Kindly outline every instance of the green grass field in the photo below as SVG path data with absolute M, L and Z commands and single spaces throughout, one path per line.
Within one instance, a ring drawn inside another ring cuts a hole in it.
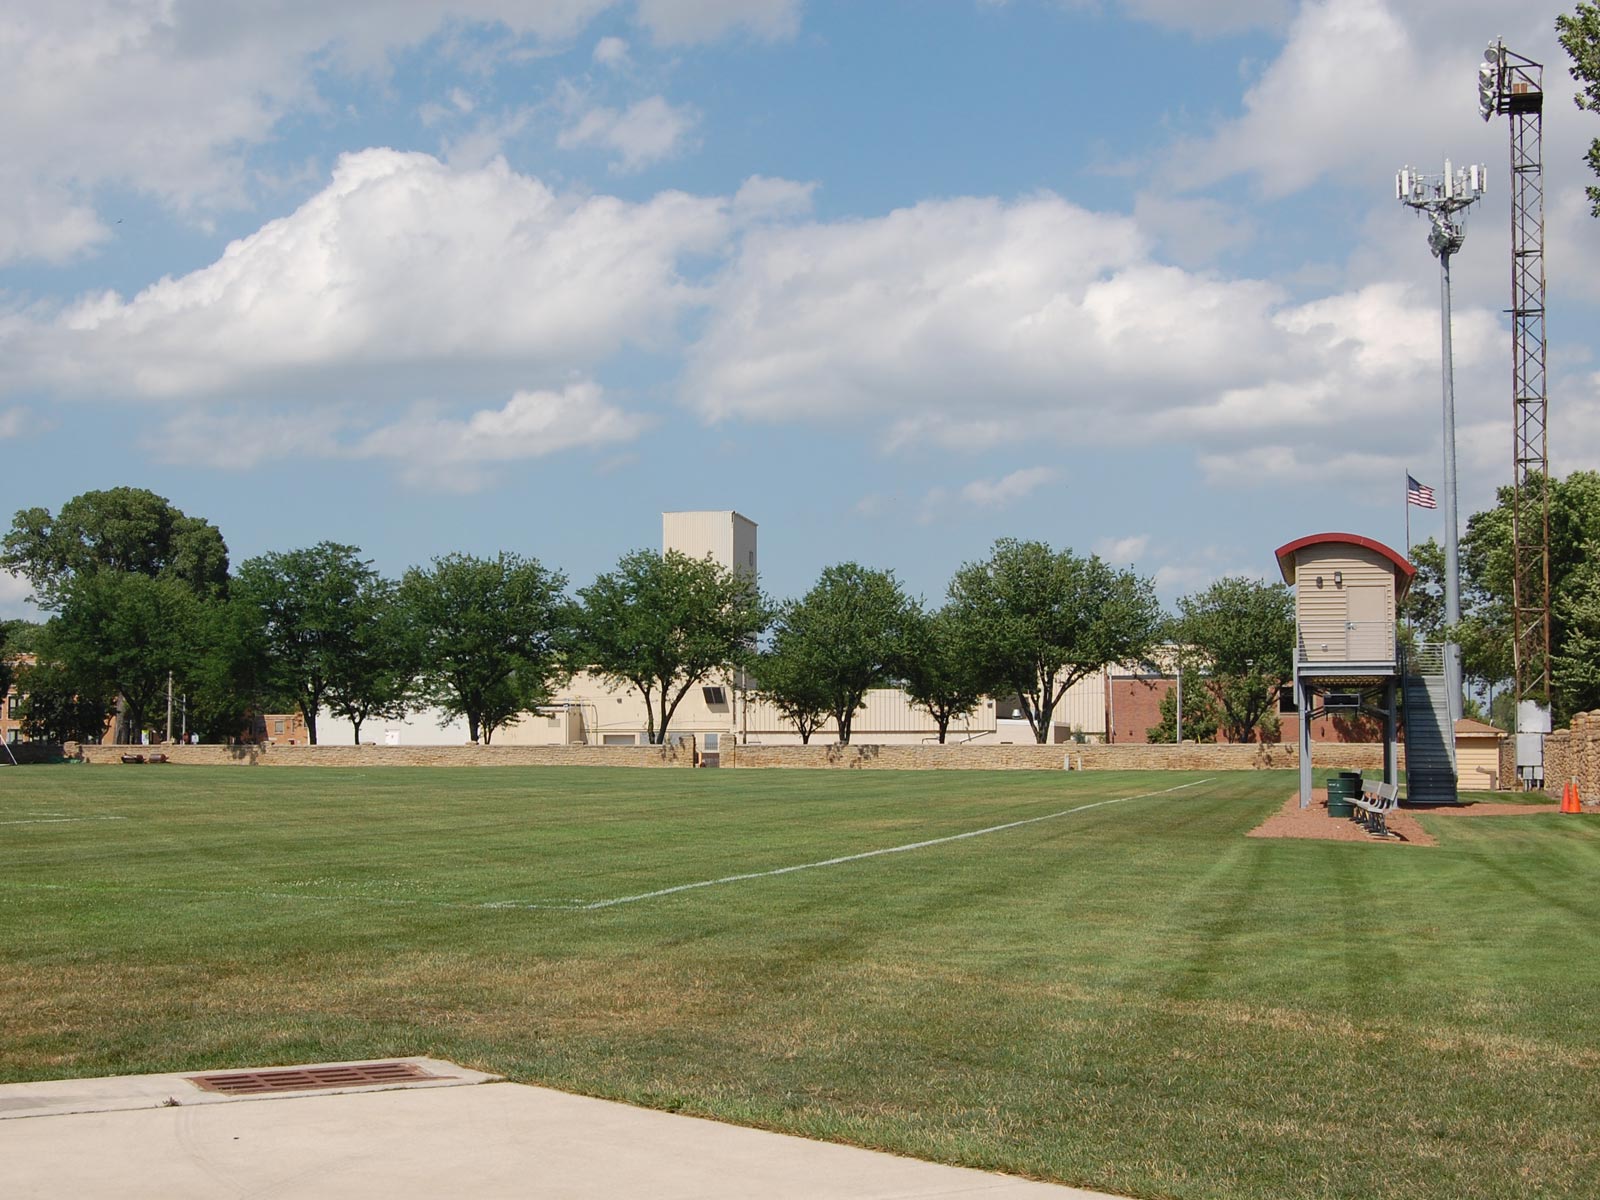
M 1600 821 L 1585 817 L 1426 818 L 1437 848 L 1246 839 L 1295 786 L 1292 774 L 860 772 L 36 767 L 0 771 L 0 1079 L 14 1080 L 428 1054 L 564 1089 L 1144 1197 L 1593 1197 L 1600 1193 L 1600 1141 L 1592 1130 L 1600 1071 Z M 763 873 L 1093 806 L 1075 813 L 906 851 L 780 874 Z M 750 878 L 598 907 L 604 902 L 737 874 Z

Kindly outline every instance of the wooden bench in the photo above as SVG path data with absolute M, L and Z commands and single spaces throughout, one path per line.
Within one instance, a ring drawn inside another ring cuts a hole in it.
M 1356 817 L 1373 836 L 1384 837 L 1390 836 L 1387 826 L 1387 817 L 1398 805 L 1398 785 L 1393 783 L 1368 783 L 1364 781 L 1361 797 L 1352 797 L 1352 805 L 1361 815 Z

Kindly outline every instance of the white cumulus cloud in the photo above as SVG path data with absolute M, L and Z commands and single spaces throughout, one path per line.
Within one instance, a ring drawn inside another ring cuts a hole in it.
M 15 0 L 0 11 L 0 126 L 7 134 L 0 162 L 0 265 L 25 258 L 62 262 L 108 238 L 110 224 L 94 209 L 100 188 L 125 185 L 195 218 L 248 203 L 251 150 L 273 138 L 285 118 L 324 108 L 320 79 L 383 79 L 393 55 L 440 35 L 478 29 L 501 35 L 490 55 L 542 50 L 569 42 L 620 0 L 352 0 L 318 4 L 295 0 Z M 771 39 L 792 35 L 799 21 L 799 0 L 639 0 L 633 11 L 659 43 L 703 43 L 729 34 Z M 645 111 L 621 134 L 635 147 L 649 141 Z M 604 38 L 597 58 L 617 64 L 617 38 Z
M 734 32 L 742 32 L 759 39 L 771 41 L 792 37 L 798 29 L 802 0 L 637 0 L 637 16 L 657 43 L 668 45 L 710 41 Z
M 627 41 L 619 37 L 608 36 L 600 38 L 592 52 L 593 61 L 603 66 L 612 67 L 623 67 L 629 62 L 630 54 Z
M 191 274 L 159 281 L 127 300 L 112 292 L 83 298 L 47 325 L 13 319 L 0 327 L 0 342 L 20 378 L 64 390 L 155 397 L 197 397 L 302 390 L 340 396 L 392 394 L 396 377 L 416 381 L 418 370 L 434 370 L 451 381 L 520 379 L 584 368 L 626 345 L 651 346 L 671 339 L 675 318 L 697 298 L 677 269 L 680 256 L 722 245 L 729 227 L 725 202 L 666 191 L 639 205 L 606 196 L 562 196 L 497 160 L 479 169 L 454 169 L 427 155 L 373 149 L 343 157 L 328 186 L 294 212 L 231 244 L 217 261 Z
M 477 411 L 463 420 L 422 415 L 399 421 L 365 435 L 350 451 L 356 456 L 400 459 L 422 472 L 542 457 L 578 447 L 594 447 L 631 440 L 643 431 L 640 422 L 604 399 L 601 387 L 590 381 L 581 381 L 559 391 L 519 391 L 501 409 Z
M 676 154 L 699 118 L 688 106 L 674 106 L 659 95 L 635 103 L 624 110 L 596 107 L 584 113 L 577 122 L 559 135 L 558 144 L 565 150 L 593 144 L 616 154 L 616 169 L 627 172 L 636 171 Z
M 1102 558 L 1114 564 L 1129 564 L 1141 559 L 1149 548 L 1151 539 L 1149 534 L 1137 534 L 1127 536 L 1102 539 L 1095 544 L 1094 551 Z
M 0 570 L 0 619 L 20 619 L 38 620 L 42 614 L 27 601 L 33 589 L 28 581 L 21 577 L 4 570 Z
M 1012 203 L 973 198 L 923 203 L 876 219 L 752 228 L 715 288 L 704 334 L 688 351 L 684 398 L 708 420 L 809 421 L 841 418 L 886 426 L 891 449 L 929 442 L 953 448 L 980 449 L 1042 439 L 1077 445 L 1179 440 L 1197 447 L 1275 445 L 1302 439 L 1322 445 L 1363 444 L 1386 422 L 1390 439 L 1424 439 L 1434 409 L 1413 406 L 1415 397 L 1437 395 L 1438 321 L 1435 296 L 1394 283 L 1373 284 L 1297 304 L 1285 289 L 1262 280 L 1188 271 L 1157 260 L 1135 220 L 1086 210 L 1043 194 Z M 1495 314 L 1462 305 L 1455 321 L 1457 370 L 1486 380 L 1504 342 Z M 1486 390 L 1463 382 L 1461 403 L 1470 416 Z
M 987 508 L 1001 508 L 1015 503 L 1056 478 L 1056 472 L 1047 467 L 1030 467 L 1014 471 L 997 480 L 975 480 L 962 487 L 961 494 L 963 499 L 977 506 Z

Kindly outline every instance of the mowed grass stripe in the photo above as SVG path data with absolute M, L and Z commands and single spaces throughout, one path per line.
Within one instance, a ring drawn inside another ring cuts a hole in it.
M 926 850 L 984 836 L 1007 832 L 1116 804 L 1174 794 L 1210 781 L 1206 779 L 1148 792 L 1092 802 L 1046 814 L 926 840 L 854 853 L 822 860 L 673 885 L 638 894 L 587 901 L 578 898 L 544 899 L 505 899 L 473 902 L 357 894 L 329 894 L 310 892 L 223 891 L 214 889 L 94 884 L 26 883 L 0 880 L 0 888 L 64 892 L 74 890 L 100 893 L 119 892 L 151 896 L 167 895 L 184 897 L 235 898 L 297 902 L 342 903 L 371 903 L 389 905 L 432 905 L 454 909 L 535 910 L 586 912 L 652 900 L 713 887 L 779 877 L 803 871 L 842 866 L 884 856 Z M 118 817 L 84 817 L 65 820 L 122 820 Z
M 0 829 L 8 879 L 34 886 L 0 892 L 0 1077 L 16 1079 L 437 1054 L 529 1082 L 1148 1197 L 1591 1197 L 1600 1193 L 1600 1147 L 1581 1119 L 1600 1087 L 1599 821 L 1550 816 L 1428 821 L 1438 848 L 1263 841 L 1243 836 L 1294 789 L 1291 773 L 1191 776 L 1037 773 L 374 771 L 24 768 L 0 782 L 0 814 L 126 814 L 128 822 Z M 617 881 L 704 878 L 945 836 L 1190 781 L 1197 786 L 1158 801 L 1106 805 L 1068 818 L 754 886 L 538 920 L 520 912 L 406 903 L 268 903 L 234 891 L 331 892 L 405 900 L 620 896 Z M 44 890 L 92 886 L 215 888 L 217 897 Z
M 326 771 L 311 771 L 303 781 L 320 785 L 308 799 L 319 806 L 288 815 L 269 792 L 266 803 L 247 804 L 236 794 L 184 805 L 162 796 L 160 812 L 144 810 L 141 829 L 123 839 L 59 838 L 16 847 L 19 863 L 50 873 L 65 868 L 104 891 L 122 887 L 173 894 L 340 898 L 316 891 L 321 884 L 425 891 L 417 900 L 459 907 L 608 907 L 683 890 L 929 847 L 1144 796 L 1142 792 L 1105 797 L 1107 776 L 1089 784 L 1084 775 L 1047 775 L 1054 788 L 1029 780 L 986 803 L 893 793 L 894 805 L 883 804 L 881 787 L 845 787 L 844 796 L 822 793 L 799 805 L 781 788 L 786 804 L 774 805 L 757 790 L 731 789 L 735 799 L 664 795 L 639 798 L 613 789 L 592 804 L 576 788 L 554 797 L 527 789 L 528 772 L 508 772 L 510 786 L 482 788 L 478 777 L 462 781 L 476 802 L 452 803 L 447 792 L 419 811 L 378 783 L 376 797 L 345 790 L 356 780 L 325 781 Z M 487 881 L 507 874 L 537 878 L 542 885 L 520 896 L 493 891 Z M 461 880 L 464 890 L 427 890 L 428 879 Z M 972 821 L 978 813 L 1012 819 L 974 831 Z M 1204 781 L 1191 779 L 1157 791 L 1189 789 Z M 1076 794 L 1088 798 L 1065 811 L 1060 803 Z M 1125 782 L 1147 786 L 1149 776 L 1132 776 Z M 891 836 L 915 840 L 885 847 Z M 27 882 L 22 871 L 10 883 Z

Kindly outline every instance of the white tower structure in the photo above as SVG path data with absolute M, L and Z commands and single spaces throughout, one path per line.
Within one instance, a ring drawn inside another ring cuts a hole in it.
M 734 510 L 666 512 L 662 514 L 662 552 L 676 551 L 693 558 L 709 558 L 726 568 L 746 572 L 754 582 L 758 577 L 757 524 Z

